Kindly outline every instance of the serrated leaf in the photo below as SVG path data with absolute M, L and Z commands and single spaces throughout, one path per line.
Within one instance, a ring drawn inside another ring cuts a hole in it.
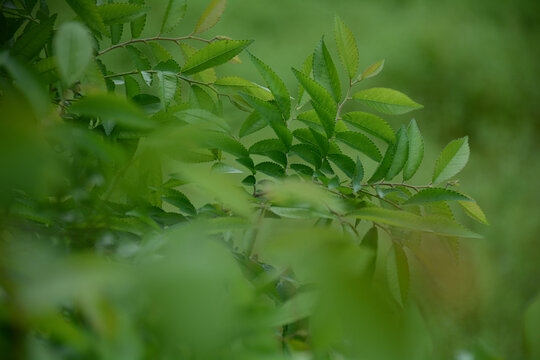
M 437 184 L 445 181 L 454 176 L 462 170 L 468 161 L 470 150 L 469 151 L 468 136 L 451 141 L 441 153 L 437 159 L 432 180 L 432 183 Z
M 235 76 L 230 76 L 217 79 L 214 84 L 218 90 L 223 93 L 231 95 L 235 94 L 239 92 L 243 92 L 261 99 L 267 101 L 273 100 L 274 98 L 271 92 L 267 89 L 257 84 L 242 78 Z
M 407 135 L 409 143 L 409 149 L 407 161 L 403 170 L 403 180 L 406 181 L 413 177 L 420 165 L 423 159 L 424 153 L 424 141 L 416 122 L 415 119 L 412 119 L 408 126 L 407 131 Z
M 132 38 L 138 38 L 141 34 L 146 24 L 146 15 L 143 15 L 130 23 L 131 34 Z M 129 0 L 130 5 L 131 4 L 144 5 L 146 1 L 142 0 Z
M 218 41 L 215 41 L 202 48 L 192 55 L 183 67 L 181 72 L 185 75 L 195 74 L 207 69 L 220 65 L 228 61 L 238 54 L 253 42 L 250 40 L 222 40 Z
M 135 66 L 138 71 L 150 70 L 151 68 L 150 62 L 149 62 L 147 58 L 140 50 L 133 46 L 129 45 L 124 48 L 128 51 L 128 53 Z
M 409 229 L 433 233 L 442 235 L 472 238 L 479 238 L 479 235 L 467 229 L 461 225 L 449 219 L 435 216 L 419 216 L 409 212 L 375 207 L 367 207 L 355 211 L 347 215 L 353 217 L 370 221 L 378 222 Z
M 65 0 L 68 4 L 73 10 L 83 21 L 87 25 L 89 29 L 99 34 L 100 33 L 110 37 L 109 29 L 105 25 L 103 21 L 95 4 L 94 0 Z
M 328 91 L 314 80 L 308 77 L 304 74 L 293 68 L 292 70 L 298 81 L 305 89 L 312 99 L 311 103 L 320 120 L 323 127 L 328 138 L 332 137 L 334 133 L 337 108 L 336 104 Z
M 256 183 L 256 179 L 253 175 L 249 175 L 242 180 L 242 184 L 246 186 L 254 186 Z
M 274 103 L 266 102 L 258 98 L 245 94 L 240 94 L 244 99 L 250 105 L 264 118 L 268 121 L 273 130 L 283 143 L 288 150 L 292 143 L 292 134 L 288 128 L 287 128 L 282 116 L 278 108 Z
M 395 146 L 389 145 L 382 160 L 375 171 L 371 177 L 367 182 L 371 184 L 383 179 L 388 172 L 393 160 L 395 152 Z
M 410 271 L 407 256 L 401 245 L 393 244 L 387 257 L 386 264 L 388 285 L 391 293 L 395 300 L 403 307 L 406 302 L 408 297 L 410 282 Z
M 111 44 L 117 44 L 119 43 L 123 33 L 123 24 L 115 24 L 110 26 L 111 38 Z
M 423 108 L 423 106 L 415 102 L 403 93 L 392 89 L 384 88 L 372 88 L 357 92 L 352 98 L 380 112 L 388 114 L 397 115 L 406 113 L 418 109 Z
M 216 72 L 214 68 L 209 68 L 195 74 L 195 79 L 202 82 L 208 83 L 212 83 L 217 80 L 217 76 Z M 183 54 L 186 61 L 188 61 L 190 57 L 199 50 L 190 45 L 185 43 L 179 43 Z
M 64 81 L 67 85 L 71 85 L 81 77 L 84 73 L 86 68 L 92 59 L 93 47 L 94 43 L 90 34 L 82 24 L 74 22 L 69 22 L 61 25 L 56 34 L 53 44 L 59 71 Z
M 343 154 L 329 154 L 328 153 L 327 158 L 329 160 L 345 173 L 345 175 L 349 177 L 349 178 L 353 178 L 355 174 L 356 165 L 354 161 L 348 156 Z
M 375 161 L 379 162 L 382 157 L 380 152 L 376 145 L 366 136 L 360 133 L 352 131 L 345 131 L 336 133 L 336 139 L 357 150 L 365 154 L 369 157 Z
M 189 215 L 193 216 L 197 214 L 197 211 L 187 196 L 181 192 L 174 189 L 166 189 L 163 194 L 162 199 L 168 203 L 176 207 L 181 211 Z
M 40 60 L 34 65 L 34 69 L 38 72 L 40 76 L 47 84 L 51 84 L 59 79 L 58 69 L 56 63 L 56 56 L 52 56 Z
M 231 137 L 225 134 L 218 132 L 209 131 L 205 135 L 204 140 L 204 144 L 210 148 L 216 148 L 229 153 L 239 158 L 245 157 L 249 157 L 249 153 L 247 149 L 238 141 Z
M 338 51 L 340 58 L 347 71 L 350 80 L 354 79 L 358 70 L 359 56 L 357 45 L 353 33 L 342 21 L 337 15 L 335 18 L 334 33 Z
M 222 162 L 217 162 L 212 165 L 212 166 L 211 170 L 214 172 L 224 174 L 234 174 L 243 173 L 243 171 L 236 168 L 230 165 L 226 164 Z
M 415 205 L 434 202 L 451 201 L 471 201 L 473 200 L 464 195 L 458 192 L 449 189 L 441 188 L 428 188 L 420 191 L 414 195 L 404 202 L 404 205 Z
M 312 54 L 308 56 L 308 57 L 305 61 L 302 67 L 302 73 L 309 77 L 312 71 L 313 65 L 313 54 Z M 299 83 L 298 91 L 298 95 L 297 106 L 300 107 L 303 105 L 303 97 L 305 92 L 304 87 L 300 84 Z
M 249 149 L 249 153 L 254 154 L 264 154 L 270 151 L 276 151 L 285 152 L 286 149 L 281 141 L 277 139 L 263 139 L 253 144 Z
M 230 133 L 231 131 L 229 124 L 224 120 L 220 117 L 212 113 L 202 109 L 187 109 L 174 113 L 178 118 L 190 124 L 195 124 L 212 125 L 217 131 L 221 131 L 226 133 Z
M 245 119 L 239 131 L 239 136 L 242 137 L 249 135 L 258 131 L 268 126 L 268 121 L 262 118 L 258 111 L 254 111 Z
M 393 144 L 395 141 L 395 136 L 394 132 L 387 122 L 381 118 L 375 115 L 363 112 L 349 112 L 343 116 L 343 121 L 378 138 L 379 138 L 389 144 Z
M 294 170 L 298 173 L 303 175 L 312 176 L 313 176 L 313 169 L 306 165 L 302 164 L 290 164 L 290 168 Z
M 168 0 L 165 12 L 163 18 L 160 33 L 167 33 L 172 31 L 176 26 L 184 17 L 187 7 L 186 0 Z
M 156 42 L 150 42 L 149 44 L 151 49 L 154 56 L 158 62 L 166 62 L 171 59 L 172 59 L 172 56 L 168 50 L 162 45 Z
M 361 184 L 364 177 L 364 168 L 358 156 L 356 162 L 355 166 L 355 170 L 352 179 L 352 184 L 353 190 L 355 193 L 362 188 Z
M 341 98 L 341 86 L 338 74 L 335 65 L 322 37 L 315 50 L 313 56 L 313 67 L 312 65 L 314 79 L 325 87 L 332 95 L 335 101 L 339 102 Z
M 86 116 L 97 117 L 108 120 L 112 120 L 119 124 L 123 125 L 130 128 L 139 129 L 148 129 L 154 127 L 154 124 L 149 121 L 144 113 L 133 103 L 123 98 L 110 94 L 95 94 L 83 98 L 79 100 L 71 106 L 70 110 L 74 113 Z
M 263 162 L 256 165 L 255 168 L 256 171 L 261 172 L 272 177 L 276 177 L 277 178 L 285 176 L 285 172 L 284 168 L 277 164 L 272 162 Z
M 290 111 L 291 105 L 290 96 L 288 90 L 283 82 L 271 68 L 259 59 L 249 52 L 248 53 L 249 57 L 265 81 L 267 85 L 274 97 L 277 103 L 279 109 L 285 120 L 287 120 L 290 116 Z
M 315 167 L 317 169 L 321 167 L 322 161 L 322 157 L 318 150 L 315 146 L 307 144 L 296 144 L 291 147 L 290 152 L 291 154 L 296 155 Z
M 367 68 L 363 73 L 361 77 L 361 80 L 371 78 L 377 75 L 383 70 L 385 61 L 384 59 Z
M 104 4 L 97 7 L 99 14 L 103 21 L 105 25 L 121 24 L 135 20 L 143 16 L 150 8 L 145 6 L 135 4 L 125 3 L 110 3 L 108 4 Z
M 216 25 L 224 11 L 226 6 L 226 0 L 212 0 L 199 19 L 195 27 L 194 32 L 196 34 L 200 34 L 208 30 Z
M 404 125 L 399 130 L 396 135 L 396 143 L 393 145 L 395 149 L 393 158 L 389 169 L 385 177 L 386 179 L 391 180 L 402 170 L 408 157 L 408 144 L 407 131 Z
M 488 225 L 490 225 L 489 224 L 486 217 L 484 213 L 478 204 L 474 201 L 458 201 L 458 204 L 464 209 L 466 214 L 473 219 L 483 224 Z
M 253 160 L 249 157 L 243 157 L 235 159 L 237 162 L 245 167 L 251 171 L 254 172 L 255 166 Z
M 39 54 L 44 47 L 52 37 L 54 24 L 56 19 L 56 15 L 53 16 L 38 24 L 31 26 L 27 26 L 21 36 L 17 38 L 11 49 L 11 52 L 13 56 L 26 60 L 30 60 Z
M 157 77 L 159 82 L 158 89 L 163 108 L 165 110 L 167 109 L 170 103 L 174 98 L 176 92 L 177 86 L 177 78 L 175 73 L 168 72 L 164 71 L 157 71 Z

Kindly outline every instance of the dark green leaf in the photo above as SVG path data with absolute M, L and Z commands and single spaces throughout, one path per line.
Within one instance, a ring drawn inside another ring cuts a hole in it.
M 105 25 L 103 21 L 95 4 L 95 0 L 65 0 L 74 11 L 83 21 L 91 30 L 99 34 L 103 34 L 107 36 L 111 36 L 109 30 Z
M 393 160 L 387 173 L 385 178 L 389 180 L 393 179 L 403 168 L 408 157 L 408 146 L 407 131 L 404 125 L 399 130 L 396 135 L 396 142 L 393 146 L 395 147 Z
M 245 119 L 239 131 L 239 136 L 242 137 L 249 135 L 258 131 L 264 128 L 268 125 L 268 121 L 262 118 L 259 112 L 254 111 Z
M 39 24 L 31 26 L 27 26 L 21 36 L 16 41 L 11 49 L 11 52 L 13 56 L 26 60 L 30 60 L 38 55 L 51 38 L 53 33 L 53 29 L 56 18 L 56 14 Z
M 353 190 L 355 193 L 359 190 L 361 189 L 362 185 L 361 185 L 364 175 L 364 169 L 359 157 L 357 157 L 354 174 L 352 178 L 352 184 Z
M 277 164 L 272 162 L 264 162 L 257 164 L 255 167 L 256 171 L 261 172 L 272 177 L 276 177 L 276 178 L 285 176 L 285 172 L 284 168 Z
M 349 177 L 349 178 L 353 178 L 355 174 L 356 165 L 354 161 L 348 156 L 343 154 L 328 154 L 327 157 L 334 164 L 345 173 L 345 175 Z
M 362 134 L 357 132 L 351 131 L 345 131 L 336 133 L 336 139 L 357 150 L 365 154 L 377 162 L 381 160 L 381 154 L 379 150 L 375 144 L 369 138 Z
M 403 205 L 415 205 L 434 202 L 451 201 L 471 201 L 473 200 L 464 195 L 455 191 L 449 189 L 441 188 L 428 188 L 420 191 L 408 199 Z
M 422 161 L 424 154 L 424 143 L 423 138 L 417 125 L 415 120 L 412 119 L 408 126 L 407 133 L 409 144 L 409 149 L 407 161 L 404 168 L 403 173 L 403 177 L 404 181 L 409 180 L 415 174 L 419 167 Z
M 381 139 L 389 144 L 393 144 L 395 141 L 395 136 L 394 132 L 387 122 L 381 118 L 375 115 L 363 112 L 351 112 L 343 115 L 343 120 L 351 125 L 368 133 Z
M 313 75 L 315 80 L 329 90 L 336 102 L 339 102 L 341 98 L 341 86 L 338 74 L 336 68 L 329 52 L 324 42 L 324 39 L 321 39 L 314 51 L 313 56 Z
M 143 16 L 149 9 L 148 7 L 140 5 L 135 4 L 123 3 L 111 3 L 107 4 L 104 4 L 97 7 L 99 14 L 103 21 L 105 25 L 121 24 L 135 20 Z

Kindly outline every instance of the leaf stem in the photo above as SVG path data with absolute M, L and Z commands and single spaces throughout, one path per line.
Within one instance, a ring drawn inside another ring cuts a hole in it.
M 210 40 L 198 37 L 191 35 L 175 38 L 167 37 L 163 37 L 159 35 L 158 36 L 146 38 L 138 39 L 133 39 L 117 44 L 105 49 L 100 52 L 98 52 L 96 56 L 100 56 L 108 52 L 118 48 L 122 48 L 128 45 L 141 42 L 146 43 L 152 41 L 171 41 L 177 43 L 184 40 L 194 40 L 209 43 L 215 40 L 215 38 Z

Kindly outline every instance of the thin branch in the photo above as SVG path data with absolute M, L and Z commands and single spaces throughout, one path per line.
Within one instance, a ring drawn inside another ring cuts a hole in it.
M 136 43 L 145 43 L 153 41 L 170 41 L 178 44 L 180 41 L 189 40 L 194 40 L 209 43 L 215 40 L 215 38 L 209 40 L 191 35 L 182 37 L 174 38 L 158 36 L 148 38 L 138 39 L 133 39 L 117 44 L 105 49 L 100 52 L 98 52 L 96 56 L 100 56 L 110 51 L 118 48 L 122 48 L 128 45 Z
M 347 101 L 352 99 L 351 97 L 350 99 L 350 94 L 353 84 L 350 79 L 349 83 L 349 87 L 347 91 L 346 95 L 343 101 L 339 104 L 336 115 L 335 121 L 336 125 L 340 117 L 342 109 L 347 102 Z
M 362 184 L 362 186 L 367 187 L 383 186 L 387 186 L 394 187 L 401 186 L 413 189 L 417 191 L 419 191 L 419 189 L 431 188 L 432 186 L 431 184 L 425 185 L 411 185 L 403 183 L 393 183 L 379 182 L 381 183 L 366 184 Z
M 402 207 L 395 203 L 394 202 L 382 197 L 377 194 L 373 194 L 366 191 L 360 189 L 360 190 L 357 191 L 373 197 L 378 198 L 378 199 L 387 203 L 395 207 L 400 210 L 404 210 Z

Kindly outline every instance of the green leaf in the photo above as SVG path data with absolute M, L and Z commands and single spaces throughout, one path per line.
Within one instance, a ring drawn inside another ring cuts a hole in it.
M 129 100 L 140 93 L 140 88 L 139 83 L 132 77 L 127 75 L 123 77 L 124 81 L 126 96 Z
M 276 177 L 277 178 L 285 176 L 285 172 L 284 168 L 277 164 L 272 162 L 263 162 L 256 165 L 255 168 L 256 171 L 261 172 L 272 177 Z
M 351 112 L 343 115 L 343 120 L 347 123 L 376 137 L 381 139 L 389 144 L 393 144 L 395 141 L 395 136 L 394 132 L 387 122 L 381 118 L 375 115 L 363 112 Z
M 158 62 L 167 62 L 167 61 L 172 59 L 172 56 L 168 50 L 162 45 L 156 42 L 150 42 L 149 44 L 151 49 L 154 56 Z
M 313 169 L 306 165 L 302 164 L 290 164 L 290 168 L 300 174 L 310 176 L 310 177 L 313 176 Z
M 195 79 L 207 83 L 212 83 L 217 80 L 217 76 L 216 72 L 214 68 L 209 68 L 195 74 Z M 185 43 L 180 43 L 180 46 L 185 59 L 187 61 L 199 50 L 194 47 Z
M 256 111 L 260 113 L 263 118 L 267 119 L 267 120 L 274 131 L 283 143 L 288 150 L 292 143 L 292 134 L 286 125 L 278 108 L 274 103 L 266 102 L 258 98 L 245 94 L 240 94 L 248 104 L 252 106 Z
M 384 59 L 367 68 L 362 74 L 360 79 L 362 80 L 374 77 L 377 75 L 383 70 L 385 61 Z
M 143 54 L 140 50 L 133 46 L 129 45 L 124 48 L 128 51 L 128 53 L 135 66 L 138 71 L 150 70 L 151 68 L 150 62 L 148 60 Z
M 263 139 L 253 144 L 249 149 L 249 153 L 254 154 L 265 154 L 270 151 L 274 151 L 285 152 L 286 149 L 281 141 L 277 139 Z
M 139 38 L 146 24 L 146 15 L 143 15 L 130 23 L 131 34 L 132 38 Z M 132 4 L 144 5 L 146 1 L 142 0 L 129 0 L 129 3 Z
M 148 129 L 154 127 L 154 124 L 149 121 L 144 113 L 133 103 L 123 98 L 110 94 L 94 94 L 81 99 L 71 106 L 70 110 L 74 113 L 86 116 L 95 117 L 112 121 L 130 128 L 141 129 Z
M 441 235 L 462 237 L 471 238 L 479 238 L 480 236 L 450 219 L 433 216 L 419 216 L 409 212 L 375 207 L 366 207 L 348 214 L 347 216 L 355 217 L 360 219 L 382 223 L 409 229 L 433 233 Z
M 192 55 L 183 67 L 181 72 L 185 75 L 189 75 L 201 72 L 202 71 L 222 64 L 228 61 L 238 54 L 253 42 L 250 40 L 221 40 L 219 41 L 214 41 L 201 49 Z
M 298 156 L 307 162 L 312 165 L 317 169 L 321 166 L 322 161 L 322 157 L 318 150 L 315 146 L 307 144 L 294 144 L 290 149 L 290 153 Z
M 254 111 L 245 119 L 239 131 L 239 136 L 242 137 L 249 135 L 258 131 L 268 126 L 268 121 L 262 118 L 259 112 Z
M 274 97 L 277 103 L 279 109 L 285 120 L 290 117 L 290 111 L 291 105 L 290 96 L 288 90 L 283 82 L 271 68 L 259 59 L 249 52 L 248 53 L 249 57 L 265 81 L 267 85 Z
M 110 26 L 111 38 L 111 44 L 118 44 L 122 36 L 123 32 L 123 24 L 115 24 Z
M 369 157 L 375 161 L 380 161 L 382 157 L 380 152 L 376 145 L 366 136 L 360 133 L 352 131 L 345 131 L 336 133 L 336 139 L 357 150 L 365 154 Z
M 160 33 L 167 33 L 173 30 L 176 26 L 184 17 L 187 7 L 186 0 L 169 0 L 163 17 Z
M 385 178 L 389 180 L 393 179 L 403 168 L 408 157 L 408 144 L 407 131 L 404 125 L 399 130 L 396 135 L 396 142 L 393 146 L 395 147 L 393 160 L 387 173 Z
M 395 152 L 395 146 L 392 145 L 388 146 L 384 156 L 382 160 L 374 173 L 368 181 L 371 184 L 381 180 L 385 177 L 389 170 L 394 158 Z
M 357 157 L 354 174 L 352 178 L 352 184 L 353 190 L 355 193 L 362 188 L 361 184 L 364 177 L 364 169 L 359 157 Z
M 181 192 L 174 189 L 165 189 L 163 193 L 162 199 L 168 203 L 176 207 L 181 211 L 189 215 L 195 216 L 197 213 L 197 211 L 191 202 L 186 195 Z
M 401 245 L 393 244 L 390 250 L 386 261 L 387 279 L 390 291 L 395 300 L 402 306 L 406 303 L 408 297 L 410 282 L 410 271 L 406 253 L 405 252 Z
M 7 51 L 0 52 L 0 67 L 6 68 L 8 72 L 14 80 L 16 86 L 26 98 L 36 114 L 43 117 L 47 115 L 50 104 L 50 100 L 46 85 L 41 82 L 40 76 L 12 57 L 10 57 Z
M 478 204 L 474 201 L 470 201 L 470 198 L 469 201 L 458 201 L 458 204 L 464 209 L 466 214 L 473 219 L 483 224 L 488 225 L 490 225 L 489 224 L 486 217 L 484 213 Z
M 357 45 L 353 33 L 342 21 L 337 15 L 335 18 L 334 33 L 338 51 L 340 58 L 347 71 L 350 81 L 355 77 L 358 70 L 359 56 Z
M 314 80 L 308 77 L 304 74 L 293 68 L 292 70 L 299 82 L 305 89 L 312 99 L 311 103 L 320 120 L 328 138 L 332 137 L 334 133 L 337 108 L 336 104 L 328 91 Z
M 307 208 L 299 208 L 281 207 L 273 206 L 268 209 L 275 214 L 281 217 L 295 219 L 311 219 L 321 217 L 330 218 L 330 216 L 326 214 Z
M 93 40 L 90 34 L 82 24 L 74 22 L 69 22 L 61 25 L 54 39 L 53 44 L 59 71 L 64 81 L 67 85 L 71 85 L 81 77 L 84 73 L 93 56 Z
M 312 71 L 313 65 L 313 54 L 311 54 L 305 61 L 302 67 L 302 73 L 309 77 Z M 302 99 L 303 101 L 304 91 L 304 87 L 299 84 L 298 91 L 298 97 L 297 104 L 300 108 L 303 104 Z
M 458 192 L 449 189 L 441 188 L 428 188 L 420 191 L 414 195 L 404 202 L 404 205 L 415 205 L 434 202 L 451 201 L 471 201 L 473 200 L 464 195 Z
M 248 94 L 259 98 L 265 101 L 269 101 L 274 99 L 272 93 L 267 89 L 257 84 L 242 78 L 235 76 L 229 76 L 218 79 L 214 83 L 215 87 L 223 93 L 231 95 L 235 94 L 239 92 L 243 92 Z
M 108 4 L 104 4 L 97 7 L 99 14 L 103 21 L 105 25 L 121 24 L 135 20 L 145 15 L 149 11 L 149 7 L 144 6 L 135 4 L 123 3 L 112 3 Z
M 462 170 L 468 161 L 470 151 L 468 141 L 468 136 L 451 141 L 441 153 L 436 162 L 432 182 L 435 184 L 443 182 L 454 176 Z
M 353 178 L 355 174 L 356 166 L 355 162 L 348 156 L 343 154 L 329 154 L 328 153 L 327 158 L 346 174 L 349 178 Z
M 216 148 L 234 155 L 239 158 L 249 157 L 249 153 L 247 149 L 238 141 L 228 135 L 218 132 L 209 131 L 205 135 L 204 140 L 204 144 L 210 148 Z
M 256 183 L 256 179 L 253 175 L 249 175 L 242 180 L 242 184 L 246 186 L 254 186 Z
M 313 67 L 312 65 L 314 79 L 325 87 L 332 95 L 335 101 L 339 102 L 341 98 L 341 86 L 338 74 L 336 68 L 329 52 L 322 38 L 315 49 L 313 56 Z
M 212 166 L 211 170 L 214 172 L 224 174 L 234 174 L 243 173 L 243 171 L 236 168 L 230 165 L 226 164 L 222 162 L 217 162 L 212 165 Z
M 163 109 L 167 109 L 170 103 L 174 98 L 177 88 L 177 78 L 175 73 L 168 72 L 164 71 L 158 71 L 157 75 L 159 82 L 159 95 L 162 103 Z
M 194 34 L 200 34 L 208 30 L 216 25 L 224 11 L 226 6 L 226 0 L 212 0 L 199 19 L 196 25 L 194 30 Z
M 30 60 L 37 56 L 52 37 L 54 24 L 56 19 L 56 14 L 38 24 L 31 26 L 26 26 L 24 31 L 21 36 L 17 38 L 11 49 L 11 52 L 13 56 L 26 60 Z
M 420 165 L 422 161 L 424 154 L 424 141 L 416 122 L 415 119 L 412 119 L 408 126 L 407 131 L 407 135 L 409 143 L 409 149 L 407 161 L 404 168 L 403 173 L 403 180 L 406 181 L 413 177 Z
M 353 95 L 353 99 L 358 100 L 364 104 L 380 112 L 388 114 L 397 115 L 406 113 L 423 107 L 423 106 L 415 102 L 403 93 L 392 89 L 384 88 L 373 88 L 369 89 L 363 90 Z
M 105 34 L 106 36 L 110 36 L 109 29 L 105 25 L 103 21 L 95 4 L 95 0 L 65 0 L 73 10 L 93 32 L 100 34 Z

